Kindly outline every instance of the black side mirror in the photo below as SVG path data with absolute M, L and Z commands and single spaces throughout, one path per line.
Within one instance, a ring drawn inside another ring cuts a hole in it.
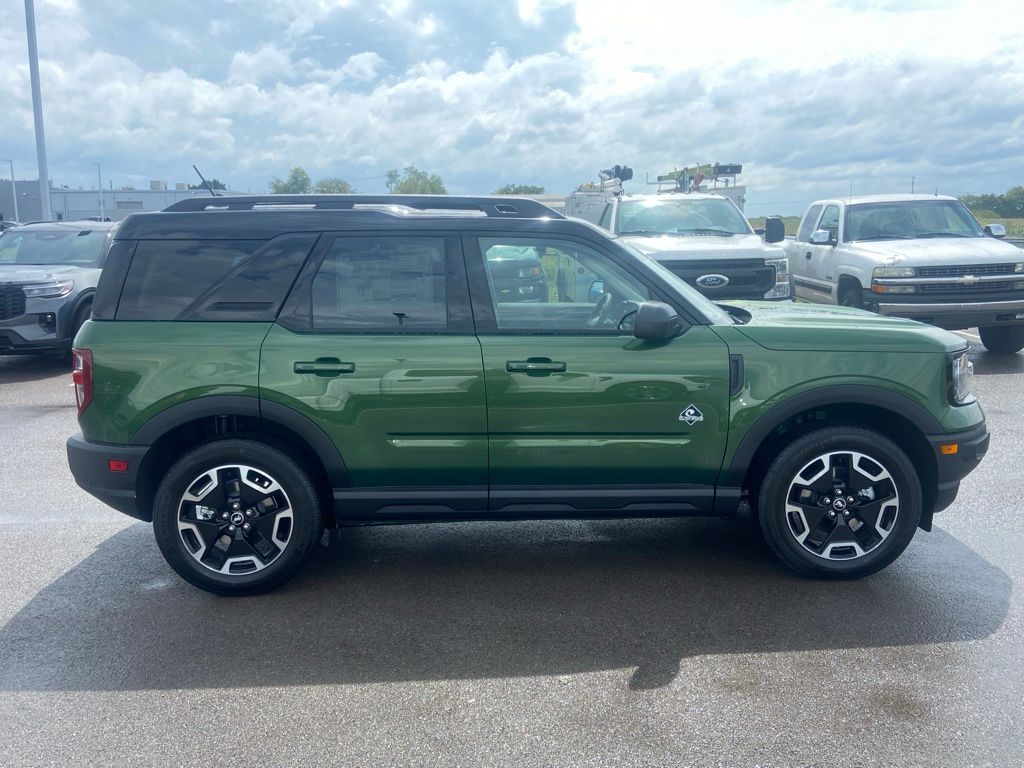
M 683 322 L 674 308 L 664 303 L 655 301 L 648 301 L 640 304 L 634 318 L 634 336 L 639 339 L 652 340 L 663 340 L 672 338 L 680 333 L 683 327 Z
M 783 220 L 779 217 L 770 217 L 766 219 L 764 230 L 764 238 L 767 243 L 777 243 L 785 240 L 785 225 Z
M 984 227 L 984 232 L 988 235 L 995 238 L 1001 239 L 1006 236 L 1006 229 L 1004 225 L 1000 223 L 992 223 Z

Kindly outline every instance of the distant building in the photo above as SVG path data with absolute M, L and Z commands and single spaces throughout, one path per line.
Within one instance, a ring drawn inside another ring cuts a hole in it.
M 151 181 L 149 190 L 111 190 L 50 188 L 52 217 L 56 220 L 68 221 L 99 217 L 101 193 L 103 201 L 103 217 L 116 221 L 121 220 L 133 212 L 161 210 L 182 199 L 210 196 L 206 190 L 189 190 L 186 184 L 176 184 L 174 190 L 169 190 L 164 181 Z M 18 197 L 18 219 L 22 222 L 42 220 L 42 209 L 39 197 L 40 190 L 38 181 L 16 181 L 16 189 Z M 14 208 L 9 180 L 0 180 L 0 220 L 10 220 L 14 218 Z M 243 194 L 238 192 L 220 191 L 221 194 Z

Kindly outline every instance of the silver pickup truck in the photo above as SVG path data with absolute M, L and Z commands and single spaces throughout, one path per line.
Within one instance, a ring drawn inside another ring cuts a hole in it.
M 795 238 L 785 243 L 796 300 L 869 309 L 883 315 L 910 318 L 951 330 L 977 327 L 984 345 L 992 352 L 1013 353 L 1024 349 L 1024 250 L 1002 240 L 1006 229 L 998 223 L 982 228 L 965 206 L 953 197 L 930 195 L 875 195 L 813 202 L 804 215 Z

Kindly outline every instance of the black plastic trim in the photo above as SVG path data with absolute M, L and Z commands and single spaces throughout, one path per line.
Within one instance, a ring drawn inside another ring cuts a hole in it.
M 903 395 L 876 387 L 857 385 L 831 385 L 796 395 L 776 405 L 752 425 L 739 443 L 728 466 L 724 467 L 719 476 L 719 485 L 739 487 L 758 448 L 774 429 L 791 417 L 803 411 L 827 406 L 848 405 L 865 405 L 893 412 L 911 421 L 923 435 L 941 433 L 941 425 L 927 410 Z
M 69 438 L 66 444 L 69 466 L 77 484 L 84 490 L 113 508 L 132 517 L 148 521 L 149 517 L 139 510 L 136 494 L 136 478 L 149 446 L 111 445 L 86 441 L 80 433 Z M 107 462 L 112 459 L 128 461 L 128 470 L 124 472 L 114 472 L 109 469 Z
M 730 383 L 729 396 L 734 397 L 742 391 L 745 382 L 744 377 L 744 360 L 742 355 L 738 354 L 729 354 L 729 365 Z

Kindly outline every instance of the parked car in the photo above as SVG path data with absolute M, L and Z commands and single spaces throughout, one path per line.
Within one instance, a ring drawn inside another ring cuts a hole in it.
M 604 191 L 579 191 L 566 199 L 566 213 L 602 227 L 644 255 L 660 263 L 712 300 L 742 299 L 779 301 L 791 299 L 787 255 L 780 243 L 785 239 L 784 223 L 778 218 L 768 218 L 764 237 L 756 234 L 735 203 L 723 195 L 696 192 L 682 193 L 633 194 Z
M 920 194 L 863 196 L 814 202 L 804 215 L 795 239 L 786 243 L 796 298 L 811 302 L 863 308 L 888 316 L 910 318 L 948 329 L 979 328 L 981 340 L 991 352 L 1014 353 L 1024 348 L 1024 251 L 1001 240 L 1006 230 L 1000 223 L 982 228 L 965 206 L 953 197 Z
M 0 354 L 45 353 L 60 356 L 68 355 L 75 334 L 88 317 L 96 287 L 112 237 L 114 224 L 87 222 L 49 222 L 24 225 L 9 229 L 0 234 Z
M 716 306 L 671 272 L 586 223 L 567 219 L 534 201 L 484 198 L 285 196 L 185 200 L 159 213 L 132 214 L 120 225 L 96 294 L 92 313 L 75 342 L 73 373 L 81 432 L 67 441 L 69 464 L 79 485 L 117 510 L 151 523 L 168 563 L 190 583 L 213 592 L 240 594 L 270 589 L 295 573 L 326 527 L 440 520 L 631 517 L 681 515 L 735 516 L 747 497 L 766 539 L 780 559 L 801 574 L 830 578 L 860 577 L 890 564 L 957 494 L 960 480 L 979 463 L 989 442 L 982 411 L 972 392 L 965 340 L 938 328 L 850 309 L 759 303 Z M 491 249 L 530 247 L 567 273 L 587 275 L 593 296 L 549 295 L 539 302 L 506 301 L 497 291 Z
M 19 226 L 19 223 L 17 222 L 5 220 L 0 220 L 0 232 L 2 232 L 13 227 Z
M 493 281 L 493 287 L 496 299 L 503 302 L 533 302 L 546 301 L 548 294 L 548 282 L 542 265 L 541 256 L 534 246 L 526 246 L 506 245 L 493 245 L 485 254 Z

